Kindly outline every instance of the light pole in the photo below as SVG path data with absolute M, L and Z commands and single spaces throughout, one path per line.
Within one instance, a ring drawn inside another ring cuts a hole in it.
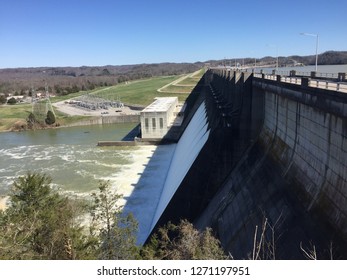
M 318 64 L 318 38 L 319 38 L 318 34 L 304 33 L 300 33 L 300 35 L 303 35 L 316 37 L 316 53 L 315 68 L 316 73 L 318 68 L 318 66 L 317 68 Z
M 254 59 L 254 70 L 256 67 L 256 56 Z M 253 56 L 254 51 L 250 51 L 250 52 L 252 55 Z
M 278 49 L 277 45 L 267 44 L 268 47 L 272 47 L 276 48 L 276 73 L 278 70 Z

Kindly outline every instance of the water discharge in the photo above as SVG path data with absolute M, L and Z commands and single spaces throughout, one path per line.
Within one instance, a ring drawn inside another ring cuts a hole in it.
M 14 180 L 29 171 L 35 171 L 47 174 L 52 177 L 54 187 L 63 192 L 76 196 L 89 197 L 91 192 L 96 190 L 100 180 L 109 181 L 115 192 L 123 195 L 123 202 L 126 211 L 132 212 L 139 222 L 138 242 L 141 243 L 146 239 L 150 229 L 150 224 L 156 208 L 175 146 L 171 145 L 158 147 L 152 146 L 122 147 L 96 147 L 96 143 L 101 140 L 120 140 L 137 125 L 135 124 L 115 124 L 111 125 L 76 127 L 37 131 L 0 133 L 0 197 L 6 195 Z

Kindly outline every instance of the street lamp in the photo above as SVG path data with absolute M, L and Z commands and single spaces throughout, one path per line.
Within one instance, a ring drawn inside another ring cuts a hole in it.
M 317 73 L 318 59 L 318 36 L 319 38 L 318 34 L 304 33 L 300 33 L 300 35 L 311 36 L 316 37 L 316 57 L 315 66 L 315 70 Z
M 256 67 L 256 56 L 254 59 L 254 70 Z M 250 51 L 250 52 L 252 55 L 253 57 L 254 51 Z
M 267 44 L 268 47 L 272 47 L 276 48 L 276 73 L 278 70 L 278 49 L 277 45 Z

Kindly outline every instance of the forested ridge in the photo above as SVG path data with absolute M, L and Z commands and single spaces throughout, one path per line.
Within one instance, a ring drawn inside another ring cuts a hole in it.
M 97 87 L 104 86 L 109 86 L 128 81 L 154 77 L 161 76 L 179 75 L 193 72 L 205 66 L 232 65 L 236 62 L 242 65 L 252 67 L 256 61 L 257 67 L 275 63 L 276 57 L 266 56 L 268 57 L 258 58 L 251 57 L 245 58 L 231 58 L 191 63 L 163 63 L 143 64 L 112 66 L 114 65 L 98 66 L 61 67 L 12 68 L 0 69 L 0 93 L 22 95 L 29 94 L 32 90 L 39 91 L 44 91 L 47 85 L 49 92 L 59 95 L 63 95 L 84 90 L 92 90 Z M 347 64 L 347 51 L 327 51 L 319 55 L 318 63 L 321 65 Z M 287 57 L 279 56 L 279 66 L 291 66 L 296 64 L 311 65 L 315 65 L 315 55 L 303 56 L 292 55 Z
M 96 89 L 96 87 L 109 86 L 128 81 L 154 77 L 161 76 L 167 76 L 184 74 L 193 72 L 203 67 L 204 63 L 161 63 L 159 64 L 141 64 L 137 65 L 107 66 L 56 67 L 19 68 L 0 69 L 0 93 L 23 95 L 27 94 L 33 90 L 38 91 L 44 91 L 47 85 L 49 92 L 59 95 L 65 95 L 74 92 Z

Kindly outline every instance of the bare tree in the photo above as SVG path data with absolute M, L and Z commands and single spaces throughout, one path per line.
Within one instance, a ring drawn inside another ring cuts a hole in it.
M 252 254 L 249 258 L 253 260 L 262 260 L 260 259 L 275 260 L 276 258 L 276 242 L 280 236 L 276 231 L 276 227 L 278 226 L 280 222 L 282 217 L 282 212 L 274 224 L 271 224 L 268 219 L 265 215 L 265 213 L 262 214 L 264 218 L 261 227 L 260 232 L 257 224 L 255 230 L 253 241 L 253 247 Z

